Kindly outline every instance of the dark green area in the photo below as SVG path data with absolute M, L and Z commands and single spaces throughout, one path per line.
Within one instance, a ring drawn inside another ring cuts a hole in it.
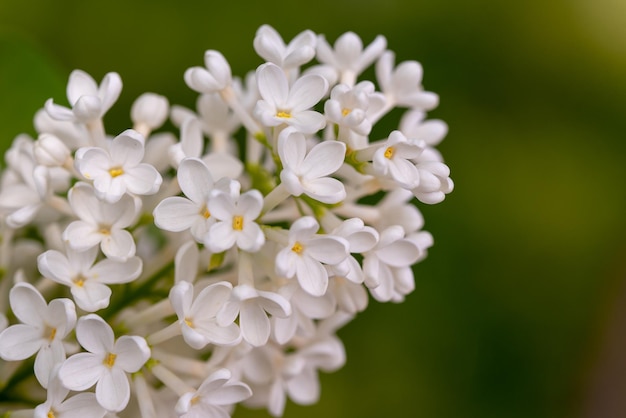
M 251 45 L 257 26 L 269 22 L 288 40 L 306 28 L 325 34 L 330 41 L 350 29 L 369 42 L 378 34 L 384 34 L 398 61 L 416 59 L 424 65 L 424 87 L 441 95 L 441 106 L 431 114 L 448 122 L 451 133 L 440 147 L 451 169 L 456 189 L 443 204 L 421 208 L 436 242 L 427 259 L 416 267 L 416 291 L 401 305 L 375 303 L 340 333 L 346 344 L 348 363 L 342 371 L 322 377 L 322 399 L 315 407 L 287 406 L 286 417 L 381 417 L 492 418 L 625 417 L 626 410 L 594 404 L 591 392 L 620 387 L 626 400 L 626 375 L 597 374 L 600 369 L 624 369 L 626 346 L 613 364 L 603 359 L 608 332 L 613 328 L 626 335 L 626 318 L 615 317 L 626 277 L 626 187 L 626 3 L 615 0 L 496 1 L 322 0 L 311 2 L 120 1 L 94 2 L 77 1 L 3 0 L 0 4 L 0 137 L 5 148 L 19 132 L 33 133 L 32 116 L 49 96 L 65 105 L 64 85 L 72 69 L 81 68 L 100 80 L 107 71 L 118 71 L 125 84 L 121 98 L 104 121 L 111 135 L 130 127 L 130 104 L 141 92 L 152 91 L 168 96 L 173 103 L 194 107 L 196 95 L 182 82 L 185 68 L 202 64 L 205 49 L 221 50 L 239 76 L 261 64 Z M 235 417 L 268 416 L 239 409 Z M 383 135 L 395 126 L 390 123 L 376 130 Z

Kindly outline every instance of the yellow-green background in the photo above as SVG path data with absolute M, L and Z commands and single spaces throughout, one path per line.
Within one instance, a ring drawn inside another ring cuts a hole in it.
M 430 114 L 448 122 L 451 132 L 441 146 L 457 188 L 442 204 L 423 208 L 427 228 L 436 240 L 427 260 L 416 267 L 416 290 L 400 305 L 371 303 L 371 307 L 340 333 L 346 345 L 348 364 L 337 373 L 322 376 L 322 399 L 312 407 L 287 406 L 286 417 L 432 417 L 437 418 L 626 417 L 626 246 L 624 242 L 626 198 L 626 3 L 622 0 L 452 0 L 335 0 L 254 2 L 246 1 L 84 1 L 0 0 L 0 139 L 4 149 L 19 132 L 33 133 L 32 116 L 48 97 L 65 104 L 65 84 L 70 71 L 79 67 L 100 80 L 107 71 L 118 71 L 125 83 L 122 96 L 105 120 L 110 134 L 128 128 L 130 103 L 142 92 L 152 91 L 167 95 L 173 103 L 194 106 L 196 94 L 185 86 L 181 74 L 191 65 L 201 65 L 205 49 L 220 49 L 228 59 L 239 76 L 261 64 L 252 47 L 253 34 L 262 23 L 272 24 L 287 40 L 308 27 L 333 41 L 346 30 L 356 31 L 366 42 L 383 33 L 400 60 L 416 59 L 424 65 L 426 89 L 440 94 L 441 106 Z M 267 416 L 239 409 L 235 417 Z

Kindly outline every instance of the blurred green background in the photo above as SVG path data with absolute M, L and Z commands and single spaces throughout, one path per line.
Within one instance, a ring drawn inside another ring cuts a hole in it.
M 4 148 L 21 132 L 33 133 L 32 116 L 48 97 L 65 104 L 65 83 L 72 68 L 84 69 L 99 81 L 106 72 L 119 71 L 125 84 L 121 98 L 104 121 L 110 134 L 128 128 L 130 104 L 141 92 L 152 91 L 168 96 L 171 102 L 193 107 L 197 96 L 182 81 L 185 68 L 201 64 L 205 49 L 221 50 L 239 76 L 261 64 L 251 45 L 256 28 L 269 22 L 288 40 L 306 28 L 325 34 L 332 43 L 342 33 L 352 29 L 368 43 L 378 34 L 384 34 L 398 61 L 416 59 L 425 66 L 424 87 L 441 95 L 441 106 L 429 115 L 447 121 L 451 131 L 441 148 L 457 188 L 441 205 L 421 207 L 436 242 L 427 259 L 416 267 L 416 290 L 401 305 L 371 303 L 370 308 L 340 332 L 349 355 L 346 367 L 335 374 L 322 376 L 322 399 L 315 407 L 287 406 L 285 417 L 494 417 L 498 418 L 557 417 L 626 417 L 626 187 L 626 3 L 622 0 L 529 0 L 523 1 L 467 0 L 317 0 L 313 2 L 185 1 L 88 1 L 0 0 L 0 138 Z M 267 413 L 240 408 L 234 417 L 264 417 Z

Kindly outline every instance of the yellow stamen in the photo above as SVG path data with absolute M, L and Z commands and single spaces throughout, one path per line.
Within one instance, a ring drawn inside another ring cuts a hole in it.
M 292 251 L 299 255 L 303 253 L 304 248 L 301 243 L 296 241 L 292 247 Z
M 110 226 L 102 225 L 100 225 L 99 233 L 105 235 L 110 235 Z
M 56 335 L 57 331 L 57 329 L 56 328 L 52 328 L 50 331 L 49 340 L 51 342 L 53 341 Z
M 109 170 L 109 174 L 114 178 L 123 174 L 124 174 L 124 170 L 120 167 L 114 167 L 110 169 Z
M 205 206 L 203 206 L 200 212 L 201 215 L 206 219 L 208 219 L 211 215 L 208 209 L 205 204 Z
M 84 276 L 80 275 L 79 275 L 73 279 L 74 284 L 75 284 L 79 287 L 83 287 L 84 283 L 86 278 Z
M 198 401 L 199 403 L 200 397 L 198 396 L 194 396 L 190 401 L 191 405 L 195 405 Z
M 284 118 L 290 118 L 292 117 L 290 112 L 282 111 L 278 111 L 276 115 L 277 117 Z
M 395 151 L 393 147 L 390 146 L 389 148 L 388 146 L 384 153 L 384 157 L 388 159 L 391 159 L 393 156 Z
M 243 228 L 243 217 L 238 215 L 236 216 L 234 216 L 232 222 L 232 227 L 234 230 L 241 231 Z
M 110 368 L 112 368 L 115 362 L 117 355 L 113 353 L 108 353 L 103 363 L 105 365 Z
M 192 320 L 188 318 L 185 318 L 184 321 L 187 326 L 191 328 L 194 328 L 194 325 Z
M 47 414 L 47 418 L 56 418 L 56 417 L 53 410 L 51 408 Z
M 351 113 L 351 109 L 344 108 L 342 111 L 342 116 L 345 117 Z

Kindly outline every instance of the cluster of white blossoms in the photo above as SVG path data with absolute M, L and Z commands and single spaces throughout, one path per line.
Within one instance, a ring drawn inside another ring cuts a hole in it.
M 432 241 L 413 199 L 429 204 L 441 202 L 454 186 L 436 146 L 448 131 L 442 120 L 427 120 L 424 113 L 438 105 L 438 96 L 422 89 L 422 68 L 415 60 L 397 64 L 382 35 L 365 47 L 355 33 L 345 33 L 333 45 L 307 29 L 287 44 L 272 27 L 264 25 L 255 33 L 254 50 L 265 62 L 243 79 L 235 78 L 224 55 L 211 49 L 205 53 L 205 66 L 187 69 L 183 78 L 189 87 L 200 94 L 195 110 L 169 104 L 165 97 L 149 93 L 140 96 L 131 107 L 132 128 L 114 136 L 106 132 L 102 118 L 119 97 L 123 85 L 117 73 L 108 73 L 100 84 L 83 71 L 72 71 L 67 87 L 68 108 L 50 99 L 34 118 L 38 137 L 18 136 L 6 154 L 0 182 L 0 408 L 11 417 L 229 417 L 236 404 L 266 408 L 273 416 L 282 417 L 287 399 L 299 404 L 313 404 L 320 396 L 318 371 L 333 372 L 345 364 L 345 350 L 335 332 L 367 307 L 369 295 L 378 301 L 401 302 L 414 288 L 413 265 L 425 257 Z M 396 107 L 405 109 L 397 131 L 373 134 L 373 127 Z M 156 133 L 169 117 L 181 134 Z M 376 82 L 360 79 L 363 71 L 374 65 Z

